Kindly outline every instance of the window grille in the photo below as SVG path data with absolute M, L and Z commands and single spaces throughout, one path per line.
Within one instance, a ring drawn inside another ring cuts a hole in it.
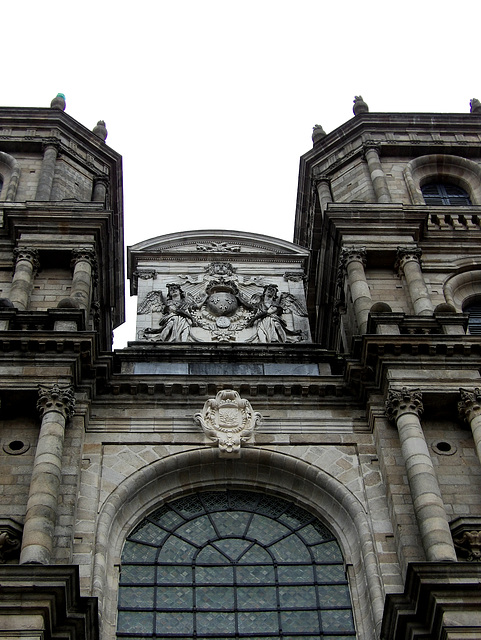
M 472 335 L 481 335 L 481 304 L 476 304 L 466 307 L 464 310 L 464 312 L 469 314 L 468 325 L 468 333 Z
M 440 206 L 448 205 L 455 206 L 472 205 L 469 196 L 465 190 L 460 187 L 446 183 L 432 183 L 423 186 L 421 190 L 425 201 L 425 204 L 433 206 L 442 205 Z
M 142 521 L 129 536 L 123 549 L 119 593 L 117 638 L 127 640 L 145 638 L 185 640 L 190 638 L 220 640 L 249 638 L 259 640 L 277 638 L 303 640 L 347 640 L 355 637 L 350 596 L 339 545 L 329 530 L 310 513 L 284 500 L 266 495 L 240 491 L 202 493 L 183 498 L 163 506 Z

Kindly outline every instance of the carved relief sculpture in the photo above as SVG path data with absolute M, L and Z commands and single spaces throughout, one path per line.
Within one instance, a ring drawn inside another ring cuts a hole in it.
M 254 412 L 248 400 L 242 399 L 235 390 L 222 390 L 214 397 L 205 402 L 202 412 L 195 414 L 194 421 L 199 424 L 208 438 L 218 444 L 220 457 L 240 457 L 241 444 L 248 441 L 251 437 L 256 426 L 261 421 L 261 416 L 258 412 Z
M 167 284 L 167 295 L 160 290 L 151 291 L 139 305 L 138 314 L 161 313 L 157 328 L 146 328 L 139 332 L 139 339 L 166 342 L 182 342 L 197 341 L 272 343 L 299 342 L 307 339 L 302 331 L 289 326 L 286 317 L 290 314 L 306 318 L 307 313 L 304 303 L 288 292 L 279 293 L 278 286 L 267 282 L 262 278 L 240 277 L 230 263 L 214 262 L 207 266 L 204 276 L 182 276 L 182 282 Z

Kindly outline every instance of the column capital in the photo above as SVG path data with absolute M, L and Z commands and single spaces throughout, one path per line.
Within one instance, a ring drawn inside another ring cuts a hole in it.
M 82 247 L 80 248 L 76 248 L 72 250 L 72 255 L 71 266 L 73 267 L 79 261 L 84 261 L 88 262 L 95 269 L 97 261 L 95 252 L 92 248 L 86 247 Z
M 56 412 L 62 414 L 65 419 L 74 415 L 75 400 L 73 388 L 71 385 L 61 387 L 57 383 L 51 386 L 43 385 L 39 385 L 38 389 L 39 397 L 37 404 L 37 409 L 42 417 L 49 412 Z
M 76 265 L 80 262 L 85 262 L 89 264 L 91 268 L 92 272 L 92 280 L 94 284 L 97 284 L 98 278 L 98 263 L 96 253 L 94 249 L 87 247 L 82 247 L 80 248 L 76 248 L 72 250 L 71 268 L 75 268 Z
M 395 271 L 398 271 L 400 276 L 402 273 L 406 262 L 411 261 L 417 262 L 421 267 L 421 262 L 422 250 L 418 247 L 402 247 L 398 246 L 397 248 L 396 261 L 394 267 Z
M 367 260 L 367 252 L 365 247 L 360 246 L 358 247 L 343 247 L 341 250 L 337 272 L 336 283 L 340 291 L 343 291 L 343 284 L 348 264 L 352 262 L 359 262 L 365 268 Z
M 380 144 L 374 141 L 370 140 L 371 141 L 367 140 L 369 141 L 364 142 L 362 148 L 364 157 L 366 157 L 366 155 L 369 151 L 373 151 L 377 153 L 378 158 L 380 154 Z
M 410 413 L 416 415 L 419 419 L 423 413 L 422 394 L 419 389 L 408 389 L 404 387 L 400 390 L 389 389 L 388 396 L 385 404 L 386 414 L 389 420 L 396 422 L 401 415 Z
M 458 403 L 458 412 L 461 419 L 469 423 L 474 418 L 481 415 L 481 388 L 476 388 L 472 391 L 467 389 L 459 388 L 461 399 Z
M 341 250 L 341 256 L 340 261 L 342 267 L 346 267 L 351 262 L 356 261 L 361 263 L 365 268 L 367 259 L 367 251 L 365 247 L 361 246 L 354 246 L 352 247 L 343 247 Z
M 106 189 L 109 185 L 109 177 L 103 174 L 98 174 L 94 176 L 93 181 L 94 186 L 97 184 L 101 184 L 105 185 Z
M 47 138 L 42 141 L 42 151 L 44 152 L 49 148 L 55 148 L 58 154 L 58 152 L 60 149 L 60 140 L 56 138 Z
M 16 264 L 21 260 L 25 260 L 29 261 L 32 265 L 34 272 L 37 272 L 40 266 L 39 257 L 39 253 L 36 248 L 18 247 L 14 248 L 13 252 L 15 263 Z
M 317 188 L 321 183 L 326 183 L 324 184 L 330 185 L 331 180 L 330 179 L 327 175 L 323 174 L 313 174 L 312 181 L 313 185 Z

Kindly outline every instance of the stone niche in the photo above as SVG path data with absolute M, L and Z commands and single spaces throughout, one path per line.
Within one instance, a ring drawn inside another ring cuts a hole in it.
M 132 295 L 138 294 L 136 340 L 150 342 L 281 343 L 311 342 L 307 313 L 304 283 L 308 252 L 294 244 L 274 238 L 237 232 L 209 231 L 172 234 L 148 240 L 128 248 L 128 266 Z

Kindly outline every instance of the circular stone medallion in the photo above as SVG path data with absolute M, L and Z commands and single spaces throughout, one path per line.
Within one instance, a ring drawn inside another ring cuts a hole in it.
M 231 323 L 230 319 L 225 316 L 221 316 L 216 319 L 216 325 L 220 328 L 225 328 L 229 327 Z

